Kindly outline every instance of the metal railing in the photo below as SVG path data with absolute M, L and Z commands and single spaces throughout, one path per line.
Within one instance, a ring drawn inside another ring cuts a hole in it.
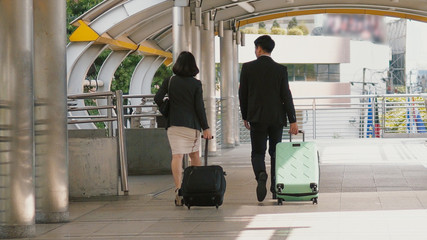
M 154 94 L 146 94 L 144 95 L 124 95 L 123 98 L 128 100 L 128 105 L 124 105 L 125 113 L 124 117 L 126 120 L 130 120 L 128 126 L 132 128 L 156 128 L 156 118 L 162 116 L 158 111 L 158 106 L 154 102 Z
M 109 130 L 109 136 L 113 137 L 113 122 L 117 122 L 117 135 L 119 151 L 120 172 L 121 182 L 121 188 L 125 195 L 128 195 L 129 190 L 128 183 L 128 178 L 127 155 L 125 141 L 125 127 L 123 101 L 123 96 L 122 91 L 117 91 L 115 92 L 87 93 L 72 95 L 68 95 L 68 110 L 69 114 L 68 119 L 68 124 L 76 124 L 89 123 L 104 122 L 107 126 Z M 86 106 L 82 101 L 86 99 L 106 99 L 106 105 L 92 106 Z M 88 110 L 102 110 L 104 109 L 108 110 L 106 115 L 92 115 L 86 114 Z M 78 116 L 72 116 L 72 112 L 82 112 L 85 114 Z M 113 110 L 116 110 L 115 114 L 113 114 Z
M 388 94 L 386 95 L 359 95 L 355 96 L 347 95 L 330 96 L 308 97 L 294 97 L 294 102 L 296 110 L 299 127 L 306 132 L 306 137 L 310 139 L 364 138 L 410 137 L 427 137 L 427 119 L 426 108 L 427 94 Z M 250 143 L 250 136 L 249 131 L 245 128 L 240 118 L 240 143 Z M 219 117 L 217 124 L 217 136 L 221 136 L 221 117 Z M 283 134 L 283 139 L 290 139 L 286 128 Z M 221 137 L 217 137 L 218 145 L 221 145 Z M 218 100 L 218 110 L 221 104 Z M 217 113 L 221 114 L 220 109 Z
M 426 104 L 422 94 L 391 94 L 389 95 L 328 96 L 320 97 L 296 97 L 294 100 L 300 126 L 306 131 L 307 135 L 314 139 L 323 138 L 376 138 L 404 136 L 425 136 L 427 132 Z
M 304 97 L 294 97 L 294 101 L 299 127 L 306 132 L 306 138 L 311 139 L 356 138 L 414 137 L 427 137 L 426 94 L 387 94 L 385 95 L 347 95 Z M 129 105 L 123 105 L 124 113 L 123 118 L 130 121 L 124 121 L 124 125 L 130 127 L 139 127 L 152 128 L 156 127 L 156 117 L 162 116 L 157 109 L 157 105 L 153 102 L 154 94 L 148 95 L 126 95 L 122 97 L 127 100 Z M 221 146 L 222 136 L 220 101 L 218 98 L 217 103 L 217 114 L 218 112 L 216 135 L 217 144 Z M 250 132 L 246 130 L 240 118 L 240 143 L 250 143 Z M 85 110 L 96 109 L 106 109 L 110 112 L 113 108 L 108 105 L 103 107 L 86 107 Z M 111 116 L 92 116 L 92 121 L 104 121 L 105 117 L 115 118 Z M 282 138 L 289 139 L 286 128 Z M 70 123 L 84 122 L 84 120 L 74 120 Z

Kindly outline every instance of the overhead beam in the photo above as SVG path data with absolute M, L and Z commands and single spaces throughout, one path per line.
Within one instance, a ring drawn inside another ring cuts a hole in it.
M 140 51 L 144 55 L 154 55 L 166 57 L 165 65 L 172 63 L 173 56 L 171 52 L 164 51 L 160 49 L 152 48 L 154 47 L 144 45 L 144 43 L 137 45 L 127 38 L 122 40 L 114 39 L 105 34 L 101 36 L 92 29 L 83 21 L 79 20 L 79 26 L 72 34 L 69 38 L 71 42 L 88 42 L 92 41 L 98 43 L 106 44 L 115 48 L 123 50 L 131 50 Z
M 359 9 L 352 9 L 343 8 L 339 9 L 324 9 L 304 10 L 300 10 L 287 12 L 277 13 L 241 20 L 238 23 L 238 27 L 240 27 L 249 24 L 270 20 L 286 17 L 298 16 L 302 15 L 325 14 L 329 13 L 332 14 L 361 14 L 374 15 L 394 17 L 400 18 L 411 19 L 423 22 L 427 22 L 427 17 L 412 14 L 402 13 L 390 11 L 381 10 Z

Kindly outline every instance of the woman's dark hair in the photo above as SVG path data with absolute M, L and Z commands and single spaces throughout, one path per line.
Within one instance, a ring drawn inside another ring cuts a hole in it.
M 179 55 L 172 69 L 174 74 L 185 77 L 192 77 L 196 76 L 199 72 L 195 59 L 192 53 L 191 53 L 187 51 L 182 51 Z
M 259 37 L 254 41 L 256 47 L 260 46 L 262 49 L 268 53 L 271 53 L 273 50 L 275 46 L 275 43 L 273 39 L 268 35 L 264 35 Z

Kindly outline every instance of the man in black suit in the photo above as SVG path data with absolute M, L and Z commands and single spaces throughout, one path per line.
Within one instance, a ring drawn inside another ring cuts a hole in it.
M 269 35 L 263 35 L 255 40 L 255 52 L 257 59 L 253 61 L 243 64 L 240 79 L 239 97 L 242 116 L 246 128 L 250 130 L 252 148 L 251 155 L 251 160 L 257 183 L 256 190 L 258 201 L 264 201 L 267 192 L 266 183 L 268 176 L 266 172 L 265 161 L 265 154 L 267 147 L 267 138 L 269 141 L 269 152 L 271 159 L 271 191 L 274 199 L 276 198 L 275 187 L 275 158 L 276 144 L 282 140 L 283 127 L 287 125 L 287 118 L 289 119 L 290 125 L 290 133 L 296 135 L 298 132 L 298 126 L 291 92 L 289 88 L 287 69 L 286 67 L 275 62 L 270 56 L 275 44 Z

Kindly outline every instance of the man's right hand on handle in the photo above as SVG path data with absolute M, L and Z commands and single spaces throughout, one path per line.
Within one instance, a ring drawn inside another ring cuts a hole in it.
M 290 123 L 290 127 L 289 132 L 290 134 L 297 135 L 298 133 L 298 126 L 297 122 L 293 123 Z

